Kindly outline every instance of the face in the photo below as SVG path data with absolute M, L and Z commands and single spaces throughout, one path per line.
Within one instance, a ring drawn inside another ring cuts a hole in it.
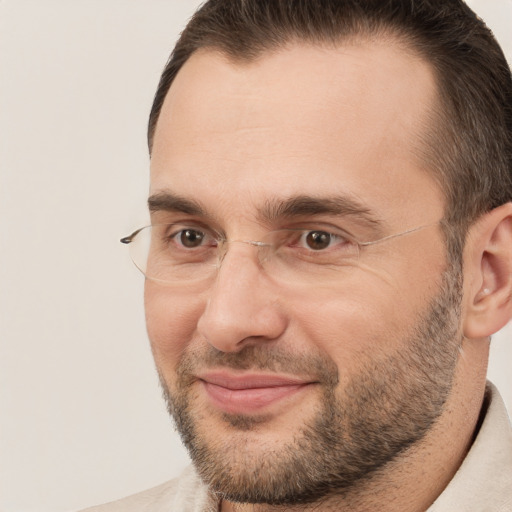
M 419 145 L 435 95 L 434 79 L 427 64 L 393 46 L 361 43 L 332 49 L 295 46 L 247 64 L 236 64 L 213 52 L 197 52 L 180 71 L 166 99 L 155 134 L 151 167 L 152 224 L 177 223 L 181 230 L 174 240 L 182 249 L 202 235 L 214 247 L 214 233 L 238 242 L 267 239 L 270 230 L 299 229 L 305 235 L 283 245 L 293 256 L 291 261 L 273 252 L 273 264 L 258 259 L 259 246 L 247 243 L 229 243 L 220 267 L 206 280 L 167 283 L 146 279 L 145 299 L 148 331 L 162 385 L 181 434 L 203 479 L 226 497 L 239 502 L 297 503 L 315 500 L 335 489 L 349 489 L 378 472 L 423 438 L 442 411 L 452 383 L 458 349 L 458 280 L 448 267 L 439 222 L 443 215 L 443 198 L 433 179 L 421 166 Z M 309 252 L 340 254 L 357 245 L 354 240 L 367 242 L 379 239 L 383 242 L 358 246 L 357 256 L 336 267 L 309 262 Z M 331 234 L 326 246 L 310 244 L 317 234 Z M 426 227 L 394 238 L 421 225 Z

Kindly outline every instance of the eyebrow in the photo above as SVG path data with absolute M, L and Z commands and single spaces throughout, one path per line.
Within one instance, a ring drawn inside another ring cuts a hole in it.
M 345 195 L 340 196 L 320 197 L 301 195 L 284 199 L 280 198 L 269 199 L 258 211 L 258 218 L 264 222 L 271 223 L 277 220 L 311 216 L 328 215 L 339 217 L 344 216 L 349 216 L 375 229 L 382 227 L 383 221 L 376 216 L 374 212 L 353 196 Z M 180 213 L 208 218 L 214 218 L 198 201 L 184 197 L 170 191 L 160 191 L 148 197 L 148 205 L 150 213 L 163 211 Z
M 208 217 L 206 211 L 199 202 L 183 197 L 169 191 L 164 191 L 151 195 L 148 199 L 148 207 L 151 214 L 160 211 L 164 211 L 182 213 L 189 215 L 194 215 Z
M 346 195 L 341 196 L 319 197 L 302 195 L 289 198 L 283 201 L 278 199 L 268 201 L 260 212 L 260 216 L 269 222 L 281 218 L 290 218 L 304 216 L 328 215 L 337 216 L 349 216 L 354 217 L 375 228 L 380 227 L 383 223 L 370 209 L 354 197 Z

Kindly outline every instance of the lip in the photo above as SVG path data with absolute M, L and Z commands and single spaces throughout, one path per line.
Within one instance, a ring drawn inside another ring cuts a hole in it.
M 198 377 L 212 405 L 226 413 L 233 414 L 241 414 L 262 413 L 271 406 L 290 398 L 316 383 L 315 382 L 287 376 L 272 374 L 243 374 L 237 375 L 224 372 L 213 372 L 200 375 Z

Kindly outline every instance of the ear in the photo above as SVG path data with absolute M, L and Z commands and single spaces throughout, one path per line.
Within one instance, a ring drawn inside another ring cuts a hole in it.
M 469 230 L 464 252 L 465 308 L 463 327 L 465 337 L 470 339 L 487 338 L 506 325 L 512 317 L 512 203 L 506 203 L 481 217 Z

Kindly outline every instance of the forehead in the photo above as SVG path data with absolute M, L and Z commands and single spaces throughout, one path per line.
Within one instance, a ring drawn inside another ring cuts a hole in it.
M 391 215 L 403 215 L 404 208 L 420 211 L 441 201 L 440 192 L 431 176 L 422 167 L 419 146 L 428 125 L 429 114 L 436 99 L 436 86 L 432 70 L 428 64 L 390 41 L 357 41 L 334 48 L 302 45 L 290 46 L 247 63 L 233 62 L 217 52 L 201 51 L 193 55 L 179 72 L 165 100 L 155 134 L 151 166 L 151 193 L 167 190 L 208 203 L 224 204 L 234 213 L 247 210 L 248 205 L 281 196 L 350 194 Z

